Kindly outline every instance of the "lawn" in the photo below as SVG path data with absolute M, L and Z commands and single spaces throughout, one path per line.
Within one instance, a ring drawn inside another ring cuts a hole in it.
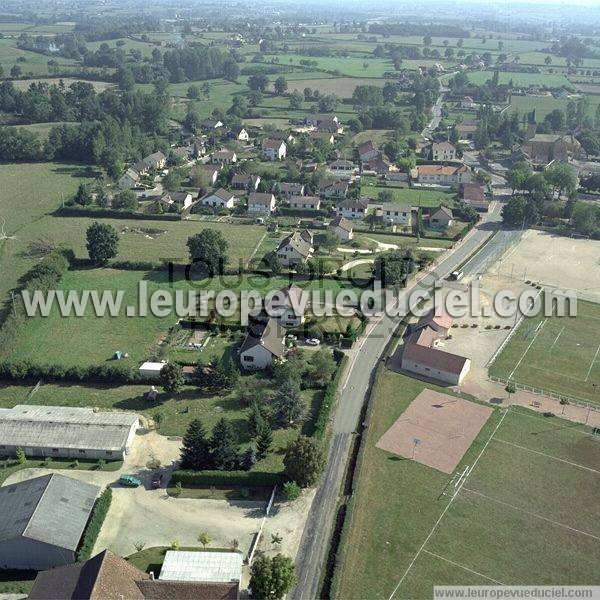
M 424 598 L 433 596 L 432 585 L 490 585 L 494 583 L 517 585 L 599 584 L 600 578 L 596 565 L 600 557 L 599 507 L 594 497 L 599 475 L 594 469 L 600 459 L 600 445 L 591 439 L 590 431 L 519 408 L 495 410 L 456 470 L 461 473 L 467 464 L 474 467 L 453 499 L 453 492 L 441 495 L 451 477 L 416 462 L 398 458 L 374 446 L 377 441 L 425 386 L 422 382 L 388 371 L 382 371 L 376 382 L 364 453 L 359 465 L 357 489 L 343 539 L 332 598 Z
M 449 207 L 453 207 L 455 194 L 445 191 L 415 189 L 406 187 L 368 185 L 361 188 L 363 193 L 377 201 L 380 193 L 386 191 L 392 192 L 395 202 L 423 207 L 438 207 L 443 204 Z
M 491 375 L 514 381 L 518 383 L 543 389 L 555 394 L 573 396 L 589 401 L 600 402 L 598 386 L 600 386 L 600 341 L 597 334 L 600 317 L 600 307 L 596 304 L 578 301 L 577 305 L 578 313 L 576 317 L 560 317 L 554 316 L 547 318 L 541 315 L 524 320 L 508 343 L 489 369 Z

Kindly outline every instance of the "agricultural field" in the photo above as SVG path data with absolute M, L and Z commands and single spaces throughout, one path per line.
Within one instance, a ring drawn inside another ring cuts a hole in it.
M 521 115 L 528 113 L 535 109 L 537 117 L 540 121 L 549 113 L 556 109 L 560 110 L 566 113 L 567 105 L 570 99 L 566 98 L 556 98 L 552 96 L 529 96 L 511 95 L 510 100 L 510 111 L 517 112 Z M 600 103 L 600 96 L 587 95 L 588 103 L 587 115 L 593 118 Z M 571 100 L 577 101 L 583 96 L 577 95 Z
M 367 85 L 374 85 L 382 88 L 386 80 L 379 78 L 338 77 L 340 78 L 316 79 L 301 79 L 288 82 L 288 90 L 292 91 L 296 90 L 302 93 L 305 88 L 317 89 L 322 94 L 335 94 L 342 98 L 351 98 L 356 86 Z
M 566 87 L 571 89 L 572 85 L 568 79 L 562 74 L 536 73 L 499 72 L 499 80 L 500 84 L 509 84 L 511 81 L 515 87 L 525 87 L 535 85 L 542 87 L 555 88 Z M 467 73 L 469 81 L 475 85 L 482 85 L 493 77 L 493 71 L 476 71 Z
M 363 454 L 360 460 L 358 483 L 346 524 L 332 598 L 431 598 L 433 585 L 525 585 L 531 583 L 532 573 L 539 585 L 597 584 L 600 580 L 595 566 L 600 558 L 598 507 L 592 498 L 600 475 L 596 468 L 600 459 L 600 447 L 586 427 L 573 427 L 556 418 L 550 419 L 522 408 L 496 409 L 454 472 L 461 473 L 467 465 L 473 469 L 457 488 L 450 476 L 414 461 L 403 459 L 377 448 L 375 444 L 425 387 L 424 383 L 390 371 L 379 374 L 374 390 L 373 405 Z
M 588 302 L 577 301 L 577 317 L 547 317 L 539 316 L 525 319 L 509 342 L 490 368 L 490 374 L 525 385 L 546 390 L 555 394 L 563 394 L 587 401 L 600 402 L 600 341 L 597 334 L 600 317 L 600 305 Z

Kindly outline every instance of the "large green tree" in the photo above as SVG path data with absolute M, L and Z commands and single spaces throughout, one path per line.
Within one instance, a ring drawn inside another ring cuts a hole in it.
M 296 578 L 293 561 L 288 557 L 278 554 L 272 558 L 260 553 L 253 562 L 251 569 L 250 587 L 252 594 L 252 598 L 259 600 L 280 600 L 287 594 L 296 582 Z
M 188 239 L 187 244 L 191 261 L 197 269 L 205 274 L 209 275 L 222 274 L 228 261 L 228 253 L 229 245 L 220 232 L 212 229 L 205 229 Z
M 319 441 L 314 438 L 301 435 L 297 438 L 288 444 L 284 458 L 285 473 L 289 480 L 294 481 L 302 487 L 310 487 L 316 484 L 325 467 L 326 459 L 324 451 Z
M 210 443 L 214 468 L 221 470 L 233 470 L 237 468 L 239 463 L 238 444 L 233 428 L 230 422 L 223 418 L 221 418 L 214 427 Z
M 160 374 L 160 382 L 166 392 L 177 394 L 181 390 L 185 382 L 185 380 L 182 367 L 178 364 L 173 362 L 169 362 L 162 367 Z
M 107 263 L 109 259 L 113 258 L 118 254 L 119 240 L 117 232 L 111 225 L 94 222 L 88 228 L 86 234 L 88 255 L 92 262 L 99 265 Z
M 190 423 L 183 438 L 181 453 L 181 468 L 192 470 L 204 470 L 213 468 L 213 463 L 210 451 L 210 443 L 206 435 L 206 431 L 200 420 L 194 418 Z
M 271 401 L 277 421 L 284 426 L 297 425 L 302 421 L 306 413 L 306 406 L 301 396 L 299 383 L 292 379 L 288 379 L 281 386 Z

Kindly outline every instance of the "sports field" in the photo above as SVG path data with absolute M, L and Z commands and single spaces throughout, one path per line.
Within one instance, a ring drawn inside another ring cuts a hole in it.
M 599 584 L 600 536 L 600 509 L 596 498 L 600 483 L 600 442 L 588 429 L 556 418 L 547 418 L 520 407 L 496 409 L 451 477 L 415 461 L 402 459 L 376 447 L 377 440 L 390 427 L 425 386 L 405 376 L 386 371 L 376 381 L 374 403 L 355 493 L 346 523 L 333 590 L 334 598 L 431 598 L 433 585 L 520 585 Z
M 600 305 L 579 300 L 577 304 L 577 317 L 547 317 L 539 316 L 524 320 L 509 342 L 490 368 L 490 374 L 499 377 L 559 394 L 600 402 L 600 340 L 597 335 L 600 322 Z

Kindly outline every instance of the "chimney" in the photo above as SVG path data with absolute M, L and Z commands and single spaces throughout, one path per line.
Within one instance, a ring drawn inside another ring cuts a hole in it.
M 154 572 L 152 571 L 150 571 L 149 576 L 150 576 L 150 580 L 154 580 L 155 579 L 154 574 Z

